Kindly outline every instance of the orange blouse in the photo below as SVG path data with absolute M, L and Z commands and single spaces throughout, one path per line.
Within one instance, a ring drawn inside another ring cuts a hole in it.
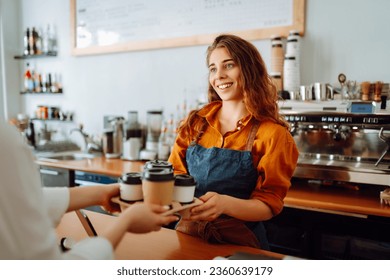
M 269 121 L 262 121 L 255 137 L 252 149 L 252 156 L 254 165 L 257 169 L 259 175 L 256 186 L 251 195 L 251 198 L 260 200 L 269 206 L 273 214 L 276 215 L 280 213 L 283 207 L 283 200 L 288 190 L 291 185 L 290 181 L 296 166 L 298 157 L 298 151 L 293 138 L 287 128 Z M 249 115 L 238 121 L 236 129 L 228 132 L 224 136 L 220 132 L 220 124 L 217 117 L 217 113 L 223 104 L 219 101 L 208 104 L 197 113 L 198 117 L 195 122 L 201 122 L 204 117 L 208 123 L 207 129 L 198 141 L 198 144 L 206 148 L 216 147 L 237 150 L 245 150 L 246 142 L 251 129 L 251 123 L 252 115 Z M 187 173 L 186 162 L 185 157 L 186 151 L 192 140 L 188 138 L 186 133 L 182 131 L 178 135 L 171 154 L 168 161 L 172 163 L 176 174 Z

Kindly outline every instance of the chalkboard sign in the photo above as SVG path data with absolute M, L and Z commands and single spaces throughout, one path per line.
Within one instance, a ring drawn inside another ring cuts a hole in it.
M 235 34 L 249 40 L 266 39 L 275 34 L 286 37 L 290 30 L 298 30 L 302 36 L 304 32 L 304 20 L 305 0 L 167 0 L 71 0 L 71 27 L 72 55 L 86 55 L 137 50 L 210 44 L 217 35 L 223 33 Z

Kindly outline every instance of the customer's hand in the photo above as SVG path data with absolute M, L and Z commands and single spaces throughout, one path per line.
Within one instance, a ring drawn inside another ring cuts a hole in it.
M 156 231 L 160 230 L 161 226 L 166 225 L 174 221 L 178 221 L 178 217 L 173 215 L 167 216 L 162 216 L 162 213 L 168 210 L 164 207 L 159 205 L 155 205 L 140 203 L 136 203 L 126 209 L 121 215 L 124 215 L 129 220 L 129 224 L 128 231 L 134 233 L 146 233 L 152 231 Z
M 102 186 L 100 186 L 102 189 L 101 203 L 100 204 L 103 209 L 110 213 L 115 213 L 120 212 L 120 207 L 118 204 L 111 201 L 112 198 L 120 195 L 120 187 L 119 183 L 115 183 L 113 184 L 109 184 Z

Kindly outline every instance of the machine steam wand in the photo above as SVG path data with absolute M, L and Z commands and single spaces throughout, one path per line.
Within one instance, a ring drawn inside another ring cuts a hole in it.
M 386 154 L 390 151 L 390 137 L 386 137 L 383 132 L 383 127 L 382 127 L 379 133 L 379 138 L 386 143 L 387 147 L 382 154 L 378 160 L 375 164 L 375 166 L 379 166 L 378 165 L 382 160 Z

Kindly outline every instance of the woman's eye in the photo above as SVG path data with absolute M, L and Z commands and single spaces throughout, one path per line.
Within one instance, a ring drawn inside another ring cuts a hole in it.
M 209 69 L 210 73 L 212 73 L 216 72 L 216 68 L 211 68 Z
M 225 65 L 226 70 L 227 69 L 230 69 L 234 67 L 234 64 L 233 63 L 229 63 Z

